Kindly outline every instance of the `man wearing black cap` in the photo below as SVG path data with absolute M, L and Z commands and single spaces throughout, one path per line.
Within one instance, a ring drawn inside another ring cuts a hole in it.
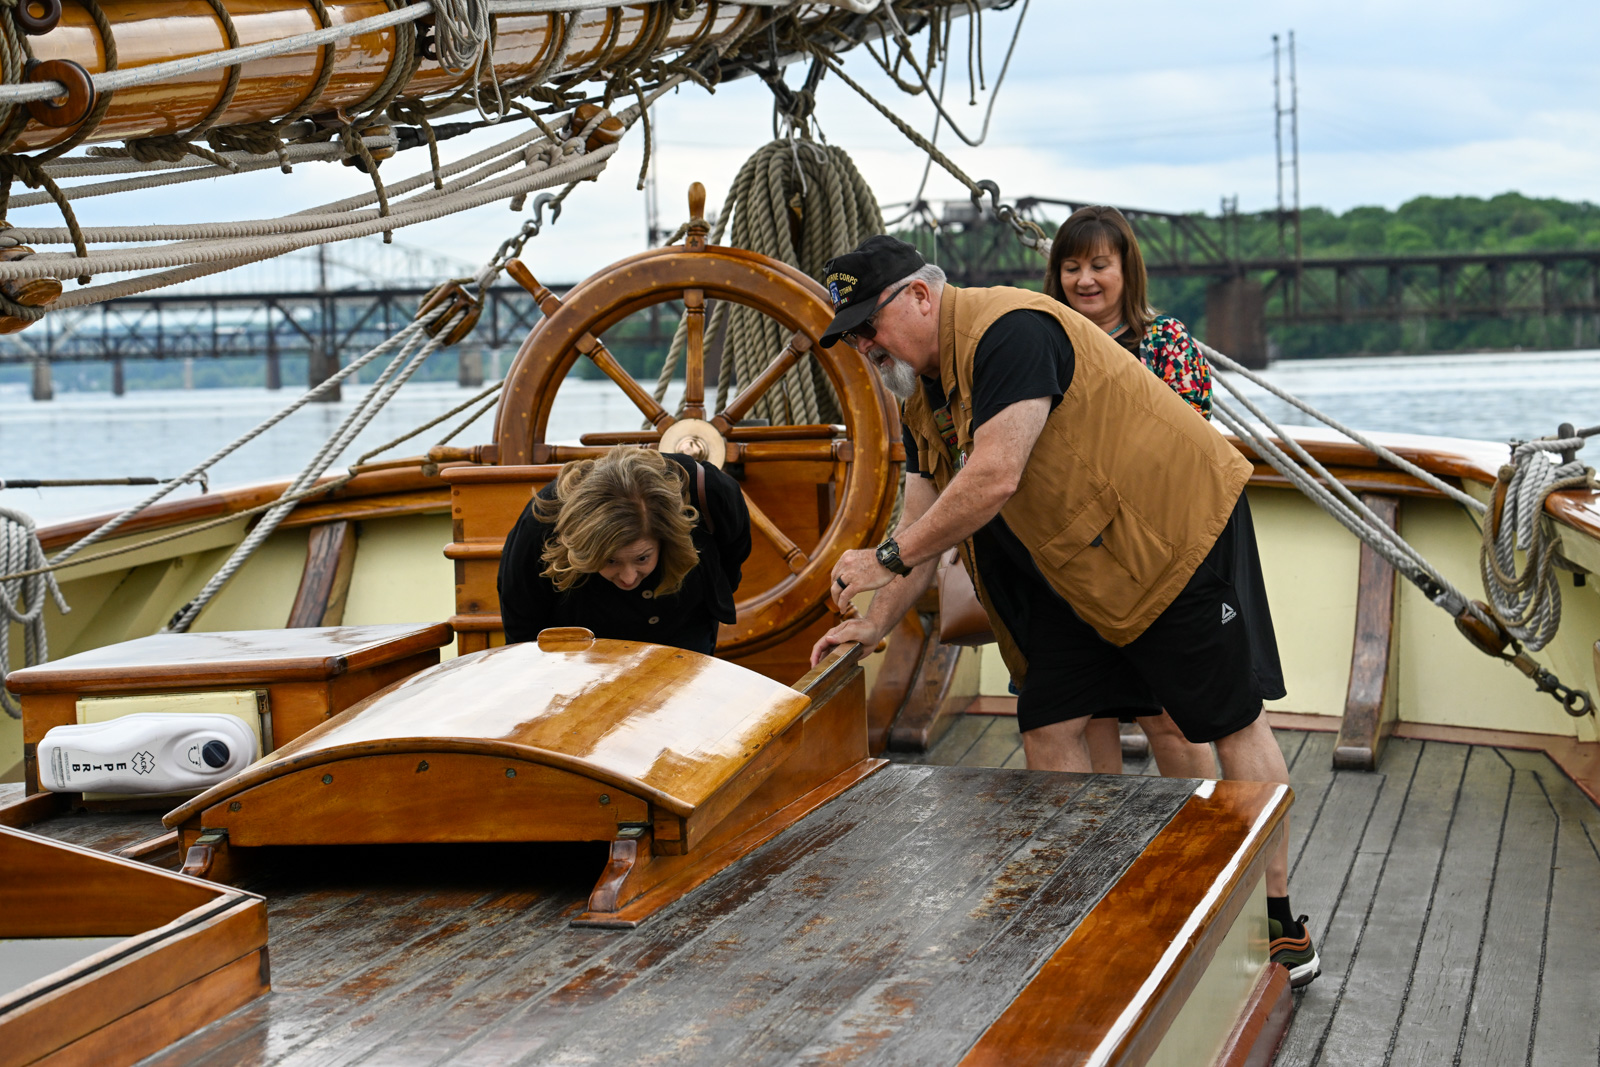
M 1018 691 L 1018 718 L 1029 768 L 1086 772 L 1091 768 L 1083 728 L 1096 710 L 1164 707 L 1191 742 L 1216 742 L 1225 778 L 1288 783 L 1288 768 L 1264 718 L 1258 671 L 1275 666 L 1276 656 L 1244 490 L 1252 466 L 1197 413 L 1096 325 L 1041 293 L 1006 287 L 958 289 L 910 246 L 881 234 L 828 264 L 824 276 L 836 313 L 821 343 L 844 339 L 866 357 L 902 404 L 908 473 L 902 521 L 882 546 L 844 553 L 833 572 L 840 606 L 862 592 L 878 590 L 866 615 L 832 628 L 813 649 L 813 663 L 836 643 L 879 641 L 927 588 L 940 555 L 957 545 Z M 1268 913 L 1279 925 L 1272 952 L 1301 986 L 1317 975 L 1319 962 L 1304 927 L 1288 911 L 1286 838 L 1267 866 Z

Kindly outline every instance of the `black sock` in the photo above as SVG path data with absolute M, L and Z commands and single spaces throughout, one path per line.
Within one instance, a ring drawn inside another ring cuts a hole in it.
M 1277 897 L 1267 896 L 1267 909 L 1269 919 L 1277 920 L 1280 924 L 1283 937 L 1296 937 L 1301 936 L 1301 926 L 1294 918 L 1290 905 L 1288 896 Z

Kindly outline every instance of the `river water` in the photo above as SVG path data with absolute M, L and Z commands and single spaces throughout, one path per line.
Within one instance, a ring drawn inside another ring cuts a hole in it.
M 1600 350 L 1419 357 L 1372 357 L 1280 362 L 1265 373 L 1270 380 L 1355 428 L 1501 441 L 1551 434 L 1563 420 L 1582 426 L 1600 424 Z M 254 389 L 162 390 L 132 392 L 120 398 L 104 394 L 60 392 L 52 402 L 33 402 L 22 386 L 0 386 L 0 478 L 175 477 L 290 402 L 295 394 Z M 336 428 L 363 392 L 346 386 L 342 403 L 309 405 L 211 469 L 211 485 L 226 486 L 290 475 L 301 468 Z M 639 414 L 611 382 L 569 380 L 559 393 L 548 438 L 572 442 L 583 432 L 639 429 Z M 347 451 L 346 462 L 464 401 L 472 392 L 446 383 L 417 383 L 406 386 Z M 0 506 L 25 511 L 41 523 L 125 507 L 150 493 L 143 487 L 0 490 Z M 1293 425 L 1310 421 L 1306 416 L 1251 386 L 1269 416 Z M 388 455 L 416 455 L 443 437 L 453 422 L 424 433 Z M 475 444 L 491 439 L 492 414 L 467 427 L 452 443 Z M 194 494 L 198 489 L 184 486 L 171 499 Z

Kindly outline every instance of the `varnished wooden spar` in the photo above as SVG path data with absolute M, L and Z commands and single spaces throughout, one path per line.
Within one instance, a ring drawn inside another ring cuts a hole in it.
M 666 18 L 672 22 L 656 52 L 670 52 L 698 41 L 719 41 L 736 32 L 752 10 L 737 3 L 703 3 L 684 19 L 671 20 L 670 4 L 661 2 L 582 12 L 573 23 L 564 58 L 545 73 L 548 79 L 585 69 L 608 55 L 620 58 L 651 39 Z M 113 31 L 120 69 L 226 50 L 230 45 L 222 22 L 206 0 L 142 0 L 102 5 Z M 106 142 L 187 131 L 208 114 L 220 98 L 229 73 L 224 67 L 169 82 L 118 90 L 89 142 Z M 300 106 L 315 86 L 323 62 L 324 48 L 315 47 L 242 65 L 234 98 L 216 124 L 225 126 L 277 118 Z M 399 31 L 391 28 L 338 41 L 334 47 L 333 72 L 312 109 L 313 115 L 359 104 L 374 95 L 394 61 Z M 497 17 L 493 59 L 496 77 L 502 84 L 529 77 L 549 65 L 569 16 L 565 13 Z M 313 6 L 300 0 L 224 0 L 241 47 L 324 29 Z M 49 33 L 29 39 L 39 60 L 72 60 L 93 75 L 106 70 L 105 49 L 93 20 L 78 0 L 64 0 L 61 22 Z M 410 97 L 427 97 L 450 92 L 466 83 L 467 75 L 452 75 L 425 58 L 403 92 Z M 388 11 L 382 0 L 327 0 L 331 25 L 347 24 Z M 45 147 L 65 139 L 74 128 L 54 128 L 34 122 L 17 143 L 24 150 Z
M 181 829 L 187 872 L 225 880 L 238 874 L 241 853 L 260 846 L 599 840 L 612 843 L 612 861 L 590 903 L 591 921 L 629 925 L 685 892 L 881 765 L 867 757 L 860 645 L 842 646 L 792 688 L 726 662 L 671 647 L 595 638 L 587 630 L 546 630 L 538 642 L 504 646 L 451 660 L 363 701 L 165 816 L 166 825 Z

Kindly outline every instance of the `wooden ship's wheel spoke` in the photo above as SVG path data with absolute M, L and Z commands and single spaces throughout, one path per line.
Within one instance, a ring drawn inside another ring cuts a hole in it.
M 589 358 L 600 371 L 617 384 L 658 432 L 651 440 L 659 436 L 659 432 L 672 424 L 674 419 L 648 391 L 624 369 L 600 339 L 592 333 L 585 333 L 576 343 L 577 350 Z M 529 269 L 519 260 L 513 259 L 505 269 L 535 300 L 544 315 L 548 317 L 561 307 L 561 300 L 534 277 Z
M 705 296 L 702 289 L 687 289 L 684 294 L 687 347 L 685 370 L 685 388 L 681 407 L 684 418 L 701 420 L 705 417 L 704 394 L 704 378 L 705 356 L 704 350 L 705 318 Z
M 782 531 L 750 497 L 748 493 L 743 493 L 744 499 L 750 515 L 752 526 L 768 540 L 784 559 L 791 573 L 800 574 L 810 561 L 808 556 Z
M 641 252 L 592 277 L 557 300 L 518 262 L 507 269 L 538 300 L 546 316 L 531 332 L 508 373 L 496 428 L 500 464 L 549 464 L 596 456 L 621 443 L 680 453 L 728 471 L 740 482 L 756 532 L 737 596 L 738 621 L 722 627 L 718 654 L 730 658 L 805 656 L 811 632 L 827 625 L 832 567 L 843 551 L 876 543 L 884 536 L 898 483 L 898 427 L 895 406 L 861 355 L 843 344 L 823 350 L 816 342 L 832 317 L 832 305 L 820 284 L 793 268 L 746 250 L 707 245 L 702 200 L 691 194 L 691 224 L 684 244 Z M 680 416 L 671 417 L 596 339 L 628 317 L 653 306 L 683 300 L 686 336 L 685 383 Z M 708 419 L 706 401 L 706 307 L 718 299 L 753 307 L 779 324 L 790 341 L 726 406 Z M 644 430 L 585 433 L 577 446 L 554 445 L 544 437 L 559 386 L 579 358 L 587 356 L 619 385 L 651 422 Z M 768 391 L 807 356 L 813 357 L 840 402 L 838 424 L 740 426 Z M 779 674 L 795 672 L 787 661 Z
M 811 340 L 797 330 L 776 358 L 719 413 L 710 422 L 721 432 L 728 435 L 746 415 L 754 405 L 811 347 Z

